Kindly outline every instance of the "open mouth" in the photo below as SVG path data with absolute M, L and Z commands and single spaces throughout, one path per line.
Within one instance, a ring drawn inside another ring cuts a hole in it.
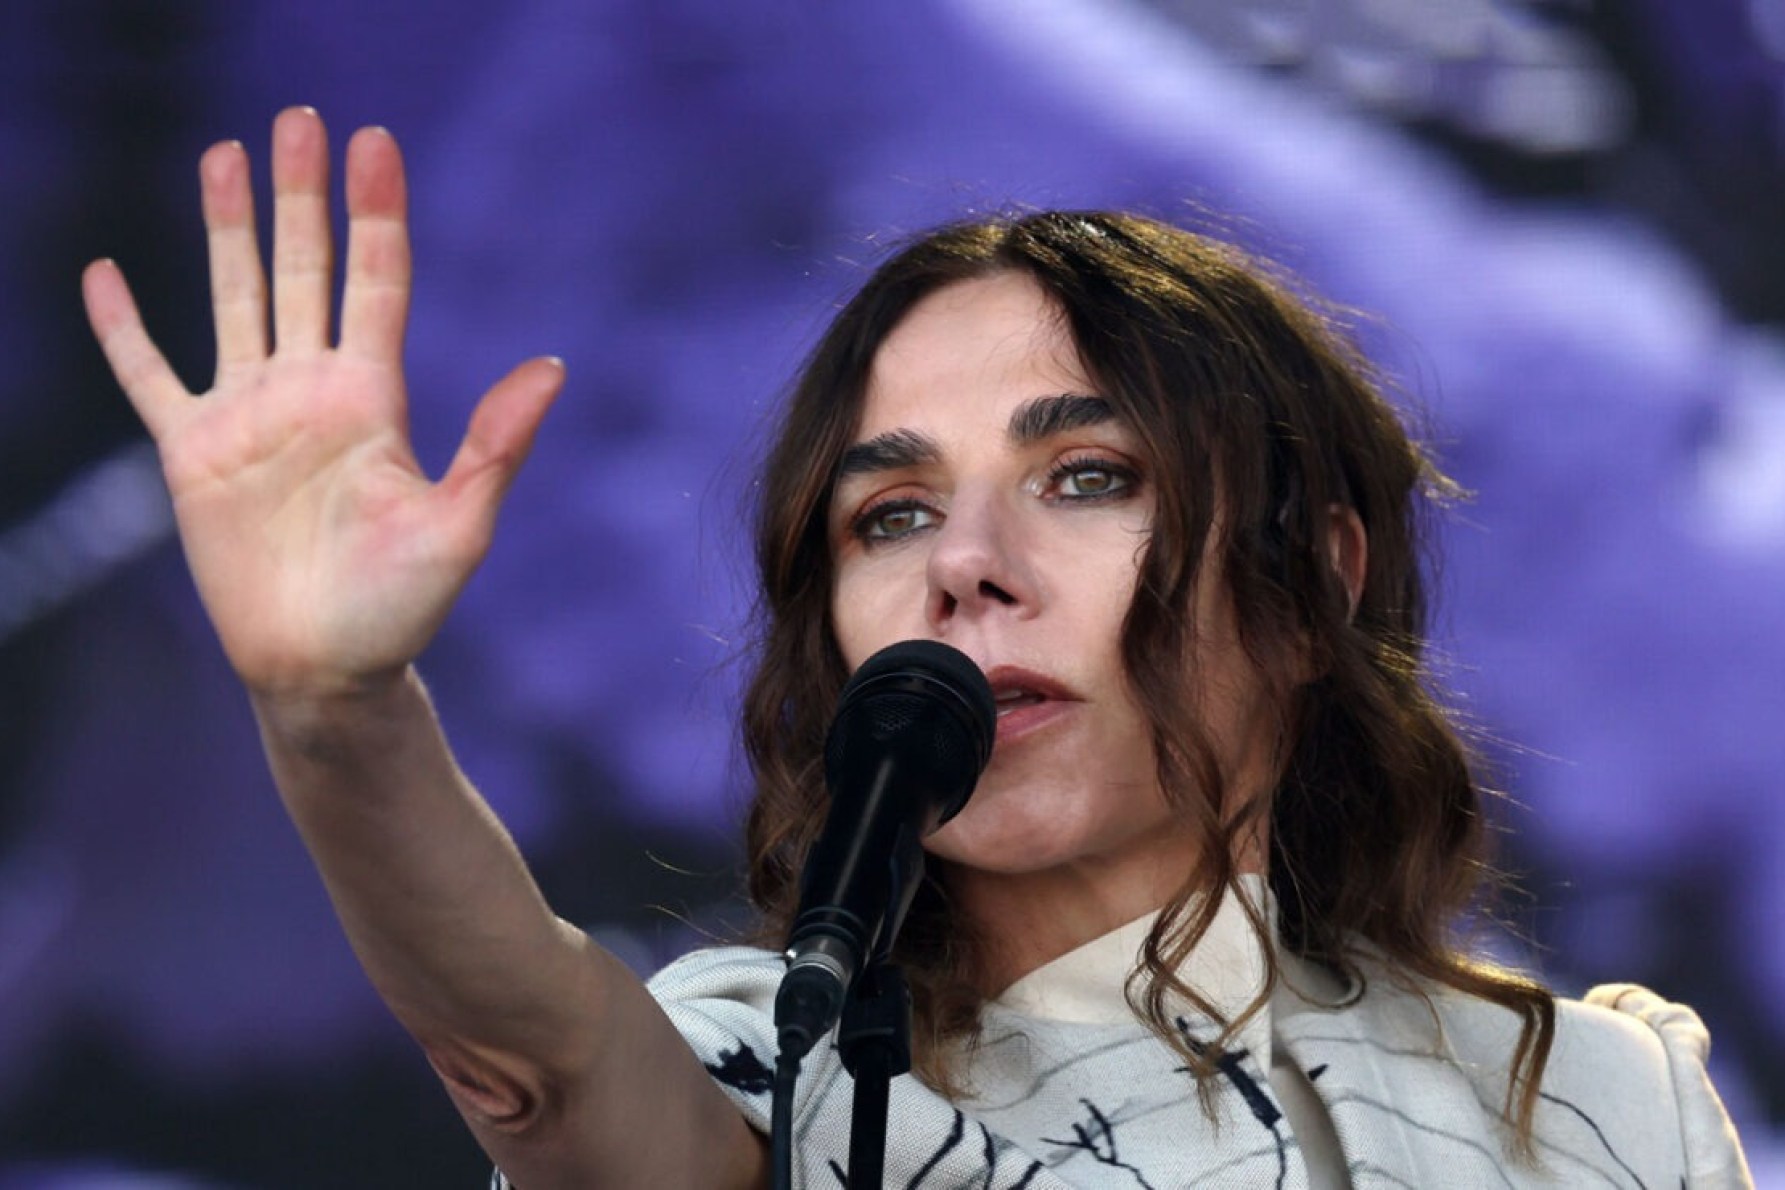
M 996 713 L 1000 718 L 1019 708 L 1038 704 L 1046 700 L 1046 696 L 1034 691 L 1017 689 L 997 692 L 995 696 Z
M 1047 675 L 1017 666 L 1001 665 L 990 669 L 987 674 L 992 691 L 1001 734 L 1005 731 L 1004 721 L 1009 717 L 1018 716 L 1009 722 L 1013 729 L 1021 725 L 1035 726 L 1044 720 L 1047 712 L 1020 713 L 1051 704 L 1057 707 L 1078 700 L 1075 694 Z

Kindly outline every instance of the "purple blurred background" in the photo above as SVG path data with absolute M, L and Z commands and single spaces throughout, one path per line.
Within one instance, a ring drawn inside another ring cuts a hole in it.
M 86 258 L 117 256 L 176 366 L 196 384 L 211 367 L 194 161 L 211 140 L 239 137 L 262 162 L 269 118 L 287 103 L 316 104 L 341 143 L 362 122 L 391 126 L 410 156 L 419 288 L 410 351 L 415 430 L 424 460 L 442 465 L 478 392 L 520 357 L 549 350 L 568 358 L 572 380 L 511 500 L 495 549 L 424 665 L 463 761 L 519 837 L 555 905 L 643 970 L 739 918 L 731 837 L 742 792 L 728 723 L 748 597 L 744 517 L 751 461 L 784 384 L 826 317 L 894 236 L 970 210 L 1023 205 L 1112 205 L 1223 228 L 1370 315 L 1358 333 L 1430 419 L 1442 459 L 1478 496 L 1449 525 L 1442 646 L 1465 715 L 1486 734 L 1515 804 L 1505 851 L 1531 894 L 1512 913 L 1530 944 L 1502 944 L 1565 990 L 1631 978 L 1699 1007 L 1717 1038 L 1712 1063 L 1764 1186 L 1785 1172 L 1785 864 L 1785 58 L 1782 0 L 1340 0 L 908 0 L 900 4 L 678 0 L 275 4 L 75 0 L 0 9 L 0 1188 L 478 1186 L 488 1170 L 424 1065 L 363 982 L 264 774 L 250 718 L 198 609 L 175 546 L 151 451 L 84 331 L 75 280 Z

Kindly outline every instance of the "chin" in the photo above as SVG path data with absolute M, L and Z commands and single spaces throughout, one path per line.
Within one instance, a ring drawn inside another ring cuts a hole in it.
M 1097 823 L 1079 821 L 1065 807 L 1050 807 L 1044 798 L 1020 798 L 1012 805 L 1002 805 L 995 795 L 983 803 L 970 802 L 968 808 L 925 841 L 926 851 L 955 865 L 989 873 L 1012 875 L 1027 874 L 1060 867 L 1097 852 Z

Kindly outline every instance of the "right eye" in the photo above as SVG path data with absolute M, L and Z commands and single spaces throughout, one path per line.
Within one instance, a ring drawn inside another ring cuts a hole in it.
M 851 526 L 852 535 L 869 544 L 881 544 L 898 540 L 931 527 L 938 520 L 934 511 L 918 501 L 906 499 L 895 499 L 872 505 L 857 516 Z

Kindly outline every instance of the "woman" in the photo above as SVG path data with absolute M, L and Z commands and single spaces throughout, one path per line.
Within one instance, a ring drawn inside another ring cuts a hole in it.
M 917 991 L 916 1073 L 893 1094 L 887 1183 L 1004 1186 L 1246 1184 L 1745 1184 L 1741 1154 L 1703 1071 L 1704 1032 L 1690 1013 L 1633 988 L 1603 994 L 1627 1013 L 1556 1001 L 1538 985 L 1451 950 L 1444 932 L 1479 879 L 1480 800 L 1463 752 L 1422 687 L 1416 496 L 1443 484 L 1325 324 L 1232 250 L 1144 221 L 1104 215 L 1046 215 L 939 232 L 887 263 L 843 313 L 810 362 L 766 471 L 760 536 L 765 640 L 744 716 L 759 791 L 750 818 L 751 882 L 771 949 L 789 923 L 799 868 L 824 813 L 817 753 L 842 680 L 878 647 L 912 637 L 952 643 L 985 668 L 1000 702 L 996 749 L 971 803 L 926 843 L 934 861 L 898 949 Z M 388 134 L 363 129 L 347 149 L 349 235 L 339 345 L 330 346 L 325 134 L 314 112 L 292 109 L 275 121 L 271 323 L 241 146 L 216 145 L 201 162 L 218 338 L 217 383 L 195 401 L 152 347 L 114 265 L 95 264 L 84 281 L 91 321 L 122 384 L 157 440 L 199 593 L 254 704 L 275 778 L 372 981 L 419 1042 L 482 1144 L 517 1186 L 763 1184 L 775 953 L 740 947 L 690 955 L 643 988 L 617 961 L 547 909 L 503 830 L 456 768 L 411 666 L 487 547 L 497 507 L 564 376 L 555 360 L 525 362 L 486 394 L 445 477 L 421 477 L 407 445 L 400 353 L 410 282 L 402 164 Z M 847 1094 L 828 1051 L 809 1057 L 798 1103 L 804 1185 L 836 1185 L 846 1144 Z

